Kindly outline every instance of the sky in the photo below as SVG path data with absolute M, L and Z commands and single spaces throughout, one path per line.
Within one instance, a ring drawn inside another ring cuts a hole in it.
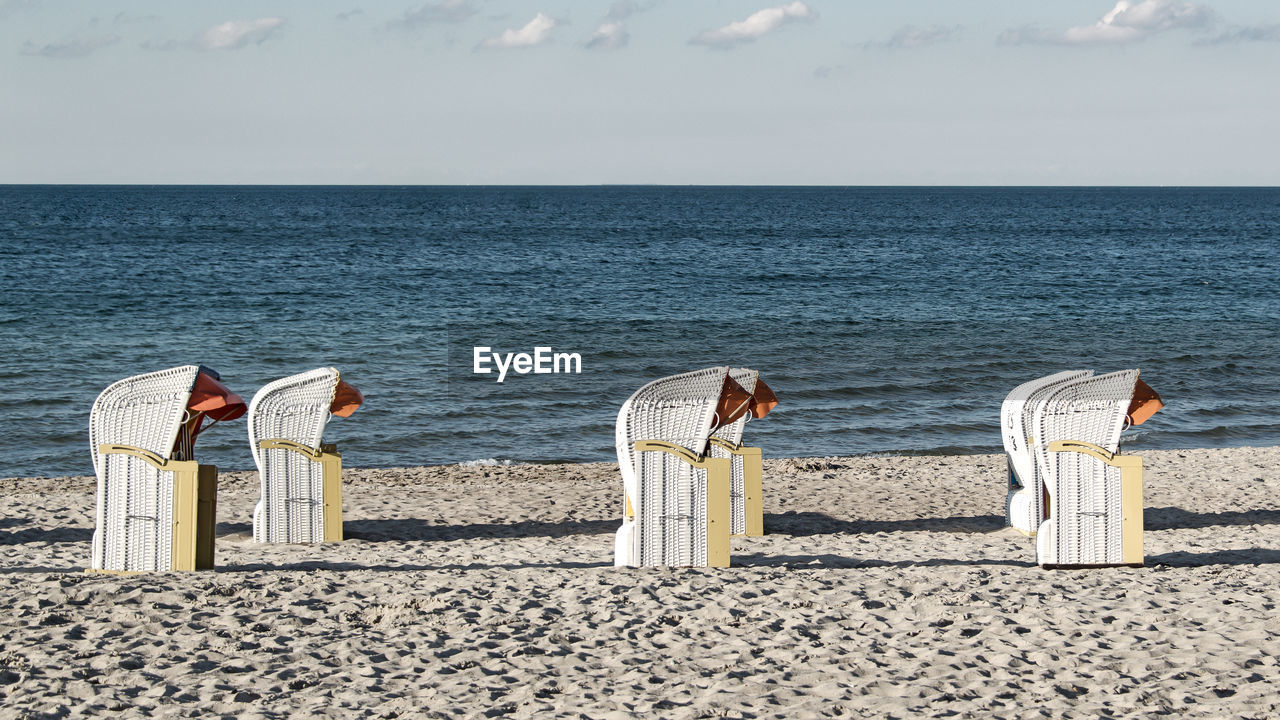
M 906 0 L 876 2 L 841 0 L 409 0 L 360 3 L 349 0 L 221 0 L 215 3 L 108 0 L 0 0 L 0 183 L 393 184 L 1064 185 L 1280 185 L 1280 2 L 1269 0 Z

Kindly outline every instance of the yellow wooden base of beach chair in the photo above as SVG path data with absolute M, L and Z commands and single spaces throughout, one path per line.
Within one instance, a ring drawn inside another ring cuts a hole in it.
M 119 444 L 104 444 L 99 446 L 99 454 L 125 454 L 140 458 L 157 469 L 172 473 L 173 481 L 173 501 L 170 569 L 174 571 L 193 571 L 213 568 L 216 518 L 217 484 L 217 466 L 203 465 L 195 461 L 182 461 L 166 459 L 145 449 Z M 94 569 L 86 571 L 114 574 L 136 574 L 141 571 Z
M 1144 518 L 1143 495 L 1143 459 L 1139 456 L 1112 453 L 1097 445 L 1087 442 L 1067 440 L 1051 442 L 1048 448 L 1049 452 L 1077 452 L 1094 458 L 1107 465 L 1121 469 L 1121 560 L 1120 565 L 1139 567 L 1145 563 L 1143 529 Z
M 214 565 L 214 535 L 216 523 L 217 467 L 212 465 L 197 465 L 195 473 L 189 471 L 175 473 L 173 542 L 172 559 L 173 570 L 187 570 L 212 569 Z
M 341 480 L 342 474 L 341 456 L 334 444 L 326 444 L 321 446 L 322 453 L 320 459 L 323 465 L 323 489 L 324 497 L 323 506 L 324 540 L 328 542 L 339 542 L 343 540 L 342 484 Z
M 730 567 L 730 486 L 731 460 L 726 458 L 715 458 L 699 455 L 677 444 L 652 440 L 641 440 L 634 443 L 635 452 L 657 451 L 673 455 L 695 468 L 706 470 L 706 541 L 707 567 Z M 627 500 L 625 510 L 629 517 L 634 517 L 634 511 Z
M 741 458 L 743 469 L 743 487 L 744 531 L 738 536 L 763 536 L 762 489 L 762 449 L 757 447 L 749 447 L 738 445 L 717 437 L 712 437 L 709 442 L 736 457 Z
M 730 534 L 731 525 L 730 508 L 730 460 L 706 458 L 707 478 L 707 533 L 706 542 L 708 567 L 729 567 L 731 563 Z

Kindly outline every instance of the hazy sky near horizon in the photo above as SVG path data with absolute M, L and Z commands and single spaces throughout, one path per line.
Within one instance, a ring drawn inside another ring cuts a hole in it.
M 0 183 L 491 184 L 787 184 L 1280 185 L 1280 4 L 1272 0 L 905 0 L 872 3 L 829 0 L 444 0 L 361 3 L 350 0 L 268 0 L 185 3 L 136 0 L 0 0 Z

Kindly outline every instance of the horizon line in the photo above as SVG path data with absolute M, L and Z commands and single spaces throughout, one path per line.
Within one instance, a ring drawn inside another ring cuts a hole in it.
M 1280 185 L 1221 184 L 1195 185 L 1172 184 L 1168 185 L 1102 184 L 1085 183 L 1052 185 L 1039 184 L 746 184 L 688 183 L 681 184 L 663 183 L 516 183 L 500 184 L 478 183 L 205 183 L 170 182 L 160 183 L 134 182 L 46 182 L 42 183 L 0 182 L 2 188 L 38 187 L 145 187 L 162 188 L 166 187 L 251 188 L 510 188 L 736 188 L 845 189 L 923 188 L 940 189 L 999 189 L 1004 188 L 1049 189 L 1278 189 Z

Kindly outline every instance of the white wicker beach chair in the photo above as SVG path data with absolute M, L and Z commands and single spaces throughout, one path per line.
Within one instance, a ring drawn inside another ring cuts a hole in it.
M 328 366 L 270 382 L 256 393 L 249 406 L 248 431 L 252 453 L 260 475 L 261 496 L 253 513 L 253 536 L 259 542 L 313 543 L 342 540 L 341 456 L 334 445 L 322 444 L 323 431 L 331 416 L 340 381 L 339 371 Z
M 616 447 L 624 485 L 624 520 L 615 538 L 615 566 L 729 566 L 729 501 L 730 459 L 707 457 L 707 445 L 716 420 L 716 408 L 730 368 L 716 367 L 655 380 L 639 389 L 620 408 L 616 428 Z
M 216 466 L 199 464 L 191 457 L 196 434 L 206 418 L 233 419 L 244 413 L 243 401 L 218 383 L 218 375 L 207 368 L 191 365 L 126 378 L 109 386 L 95 399 L 90 418 L 90 446 L 97 482 L 96 528 L 91 541 L 91 571 L 132 572 L 205 569 L 213 567 L 213 538 L 216 508 Z M 200 403 L 208 412 L 190 408 L 198 382 L 201 388 Z
M 1049 496 L 1047 518 L 1040 524 L 1037 536 L 1037 562 L 1043 567 L 1129 565 L 1142 565 L 1142 458 L 1117 455 L 1118 445 L 1140 371 L 1128 370 L 1058 384 L 1040 401 L 1034 415 L 1034 455 Z
M 716 430 L 710 438 L 710 457 L 729 459 L 731 463 L 730 492 L 730 535 L 757 536 L 763 535 L 762 491 L 762 450 L 758 447 L 747 447 L 742 444 L 743 431 L 751 414 L 746 414 L 737 420 Z M 730 370 L 730 377 L 749 393 L 755 393 L 759 372 L 751 369 L 742 368 Z
M 1063 371 L 1018 385 L 1004 400 L 1001 410 L 1001 426 L 1004 444 L 1008 457 L 1008 474 L 1009 486 L 1006 498 L 1006 523 L 1027 535 L 1034 536 L 1044 517 L 1044 480 L 1038 470 L 1033 449 L 1036 442 L 1033 431 L 1033 417 L 1039 403 L 1053 388 L 1062 383 L 1094 375 L 1092 370 Z

